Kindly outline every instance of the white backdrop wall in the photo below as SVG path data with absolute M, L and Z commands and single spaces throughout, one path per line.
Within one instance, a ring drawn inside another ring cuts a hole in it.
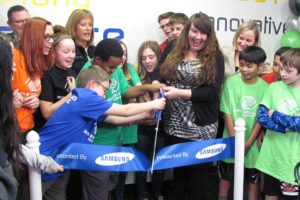
M 231 45 L 234 33 L 238 25 L 247 20 L 254 20 L 261 26 L 262 46 L 266 51 L 270 62 L 275 51 L 279 46 L 279 41 L 285 30 L 285 22 L 287 18 L 291 13 L 288 7 L 288 0 L 147 0 L 109 0 L 105 1 L 101 0 L 0 0 L 0 30 L 6 30 L 7 12 L 8 8 L 13 5 L 18 4 L 24 5 L 29 11 L 32 16 L 39 16 L 47 19 L 54 24 L 65 25 L 69 15 L 74 9 L 83 8 L 91 10 L 95 19 L 94 26 L 96 29 L 94 44 L 106 37 L 122 39 L 127 44 L 129 52 L 129 61 L 135 65 L 137 62 L 136 57 L 139 46 L 144 40 L 157 40 L 159 43 L 166 39 L 163 33 L 158 27 L 157 18 L 159 14 L 169 11 L 178 12 L 182 12 L 190 16 L 195 13 L 201 11 L 207 13 L 213 20 L 220 46 L 226 46 Z

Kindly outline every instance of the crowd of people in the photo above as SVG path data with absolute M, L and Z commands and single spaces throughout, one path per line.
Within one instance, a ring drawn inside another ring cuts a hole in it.
M 300 127 L 299 123 L 300 105 L 300 49 L 287 47 L 282 47 L 275 52 L 272 67 L 266 63 L 266 53 L 260 45 L 260 29 L 254 21 L 246 21 L 238 27 L 230 47 L 220 47 L 213 24 L 209 16 L 201 11 L 189 17 L 183 13 L 166 12 L 158 16 L 158 22 L 167 39 L 160 44 L 153 40 L 144 41 L 138 49 L 136 66 L 127 60 L 130 49 L 123 41 L 114 39 L 103 39 L 94 46 L 94 18 L 91 11 L 84 9 L 73 10 L 65 26 L 54 25 L 49 21 L 40 17 L 31 17 L 27 9 L 19 4 L 8 9 L 7 16 L 12 32 L 7 34 L 0 33 L 0 108 L 0 199 L 29 199 L 27 165 L 40 169 L 49 174 L 59 172 L 54 176 L 43 176 L 42 183 L 43 199 L 48 200 L 80 199 L 87 200 L 123 200 L 127 172 L 94 171 L 82 170 L 65 170 L 49 156 L 53 150 L 71 143 L 84 143 L 98 145 L 121 146 L 135 147 L 151 159 L 153 155 L 154 139 L 156 144 L 156 151 L 166 146 L 185 142 L 209 140 L 221 137 L 231 137 L 235 135 L 235 120 L 241 117 L 246 121 L 245 142 L 245 198 L 251 200 L 263 199 L 270 200 L 282 199 L 295 200 L 300 198 L 299 184 L 294 179 L 294 168 L 300 160 Z M 233 184 L 234 170 L 234 159 L 228 159 L 213 163 L 207 163 L 174 168 L 173 175 L 172 200 L 208 200 L 208 172 L 213 168 L 219 176 L 219 187 L 215 188 L 219 200 L 231 199 L 230 190 Z M 136 196 L 138 200 L 164 200 L 164 170 L 156 170 L 151 176 L 151 189 L 147 190 L 147 172 L 136 172 Z M 38 131 L 40 138 L 40 147 L 41 155 L 37 155 L 24 146 L 27 133 L 32 130 Z M 156 130 L 155 111 L 163 110 L 161 122 Z M 163 89 L 165 96 L 160 99 L 160 93 Z

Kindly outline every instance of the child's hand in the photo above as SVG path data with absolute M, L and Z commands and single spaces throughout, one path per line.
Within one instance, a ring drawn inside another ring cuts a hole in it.
M 47 163 L 45 169 L 41 169 L 43 170 L 43 172 L 50 174 L 56 173 L 59 172 L 63 172 L 64 170 L 63 166 L 58 164 L 54 159 L 49 156 L 47 156 L 46 159 L 47 159 Z
M 153 111 L 148 111 L 150 112 L 146 112 L 142 113 L 143 117 L 143 119 L 139 120 L 138 124 L 149 125 L 154 125 L 156 121 L 155 120 L 155 115 Z
M 160 99 L 153 100 L 154 105 L 154 109 L 156 109 L 163 110 L 165 106 L 166 102 L 166 99 L 164 98 L 158 98 Z
M 150 89 L 152 92 L 159 92 L 164 86 L 164 84 L 162 84 L 157 81 L 153 81 Z
M 70 92 L 74 89 L 76 88 L 76 82 L 74 78 L 75 77 L 70 76 L 69 75 L 66 79 L 68 86 L 68 91 Z
M 245 146 L 245 154 L 244 155 L 246 156 L 251 146 L 252 145 L 249 145 L 246 141 Z
M 159 91 L 155 91 L 157 92 L 153 92 L 153 99 L 158 99 L 160 95 Z M 155 80 L 151 82 L 153 83 L 151 84 L 156 85 L 154 84 L 159 85 L 161 91 L 161 86 L 159 81 Z
M 23 102 L 23 106 L 28 108 L 32 108 L 34 109 L 38 107 L 39 105 L 39 100 L 37 96 L 35 95 L 30 95 L 32 96 L 24 97 Z
M 270 118 L 271 118 L 274 111 L 275 110 L 269 110 L 269 112 L 268 113 Z
M 63 166 L 59 165 L 56 167 L 56 171 L 59 172 L 63 172 L 64 170 Z
M 23 97 L 19 91 L 19 89 L 17 89 L 13 91 L 13 104 L 14 108 L 19 108 L 23 105 L 23 101 L 24 101 Z
M 257 144 L 259 148 L 261 148 L 265 134 L 264 130 L 261 130 L 258 136 L 257 140 Z

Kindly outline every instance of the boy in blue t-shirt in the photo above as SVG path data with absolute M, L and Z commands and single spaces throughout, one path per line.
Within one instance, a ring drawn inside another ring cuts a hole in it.
M 266 58 L 266 54 L 262 48 L 253 46 L 245 48 L 240 54 L 239 59 L 240 64 L 239 69 L 240 73 L 227 79 L 224 84 L 221 94 L 221 103 L 220 108 L 225 121 L 225 128 L 223 133 L 223 137 L 235 136 L 234 123 L 238 118 L 242 118 L 246 121 L 245 142 L 245 181 L 248 185 L 248 199 L 253 200 L 257 200 L 258 188 L 258 178 L 259 174 L 255 167 L 256 160 L 259 152 L 258 146 L 255 141 L 261 129 L 260 125 L 256 120 L 259 103 L 262 98 L 264 93 L 268 86 L 268 84 L 258 77 L 258 73 Z M 218 170 L 220 178 L 219 189 L 219 199 L 223 200 L 228 199 L 228 192 L 233 181 L 234 165 L 234 159 L 228 159 L 218 163 Z
M 147 112 L 154 109 L 163 109 L 165 104 L 165 100 L 164 98 L 144 103 L 135 103 L 123 105 L 118 104 L 114 104 L 105 100 L 106 96 L 106 92 L 109 86 L 110 76 L 102 69 L 96 66 L 92 66 L 80 74 L 77 83 L 77 88 L 72 91 L 72 95 L 69 100 L 65 103 L 52 115 L 43 128 L 39 131 L 41 145 L 40 148 L 41 154 L 48 155 L 58 148 L 70 143 L 92 143 L 96 132 L 97 124 L 103 121 L 115 124 L 126 124 L 141 120 L 148 116 Z

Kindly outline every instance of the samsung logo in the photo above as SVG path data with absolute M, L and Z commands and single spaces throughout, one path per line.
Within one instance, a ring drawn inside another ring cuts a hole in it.
M 106 166 L 111 166 L 120 165 L 128 162 L 133 159 L 134 159 L 135 155 L 131 153 L 117 152 L 118 153 L 113 153 L 105 154 L 97 158 L 95 161 L 96 164 Z
M 217 155 L 224 151 L 226 147 L 226 144 L 214 144 L 216 145 L 209 146 L 203 149 L 196 154 L 196 158 L 199 159 L 203 159 L 212 157 Z

